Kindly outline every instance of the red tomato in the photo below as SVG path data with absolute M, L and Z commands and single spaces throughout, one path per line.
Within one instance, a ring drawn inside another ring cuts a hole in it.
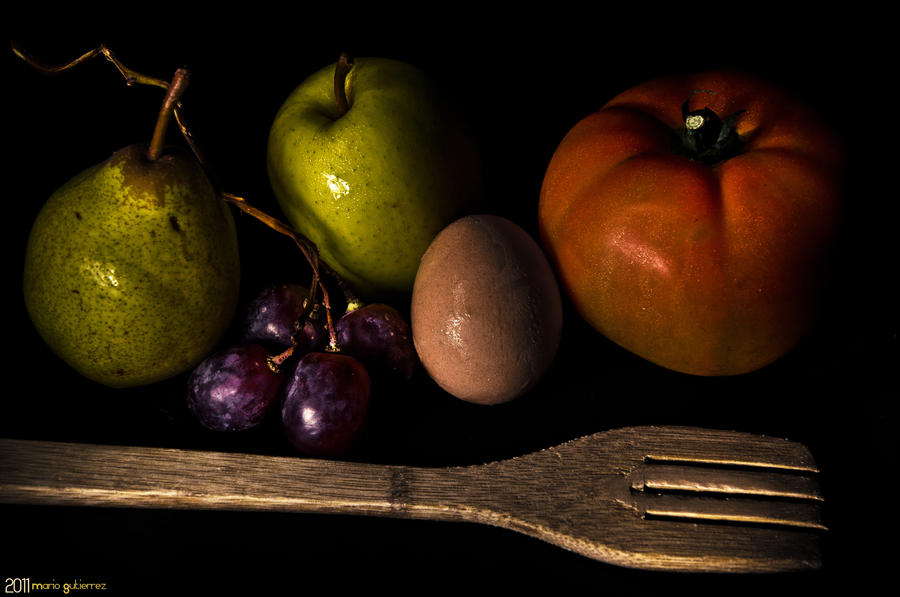
M 654 80 L 624 92 L 578 124 L 565 136 L 552 158 L 544 179 L 538 208 L 541 238 L 576 309 L 590 324 L 614 342 L 663 367 L 698 375 L 731 375 L 753 371 L 781 357 L 795 346 L 813 324 L 824 260 L 837 227 L 840 177 L 843 159 L 837 139 L 810 110 L 767 83 L 737 72 L 713 72 Z

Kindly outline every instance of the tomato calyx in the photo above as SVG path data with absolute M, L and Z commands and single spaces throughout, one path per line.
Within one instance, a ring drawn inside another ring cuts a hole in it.
M 740 110 L 731 115 L 723 121 L 714 111 L 707 107 L 695 110 L 690 110 L 690 100 L 693 95 L 701 91 L 696 91 L 683 102 L 681 108 L 683 125 L 679 133 L 678 149 L 690 158 L 710 165 L 714 165 L 730 158 L 739 153 L 741 146 L 741 140 L 735 128 L 735 119 L 746 110 Z

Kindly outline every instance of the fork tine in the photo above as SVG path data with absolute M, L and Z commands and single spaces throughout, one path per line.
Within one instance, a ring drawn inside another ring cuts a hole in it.
M 777 468 L 805 472 L 819 472 L 808 448 L 800 443 L 780 438 L 740 432 L 669 426 L 640 428 L 636 431 L 641 434 L 641 444 L 645 461 L 701 463 L 732 466 Z
M 745 495 L 823 501 L 823 497 L 815 480 L 807 476 L 773 470 L 760 471 L 715 469 L 692 466 L 655 464 L 637 467 L 631 474 L 632 488 L 637 490 L 676 491 Z
M 816 569 L 822 566 L 821 533 L 804 527 L 742 524 L 707 524 L 684 518 L 652 517 L 637 518 L 630 532 L 623 532 L 616 544 L 623 552 L 616 563 L 632 567 L 665 570 L 731 572 L 781 572 Z
M 735 498 L 722 499 L 697 496 L 643 493 L 634 496 L 635 508 L 645 517 L 688 519 L 700 521 L 761 524 L 759 525 L 781 525 L 823 531 L 828 529 L 822 524 L 819 509 L 811 503 Z

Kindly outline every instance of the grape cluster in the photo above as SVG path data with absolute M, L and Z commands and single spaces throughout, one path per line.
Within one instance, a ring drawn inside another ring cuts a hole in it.
M 240 326 L 237 344 L 214 353 L 197 366 L 188 379 L 187 405 L 202 426 L 215 431 L 241 431 L 257 426 L 279 407 L 284 435 L 299 452 L 313 456 L 338 456 L 346 453 L 358 443 L 366 424 L 373 387 L 410 381 L 418 365 L 408 322 L 396 308 L 380 303 L 349 307 L 333 327 L 333 340 L 323 305 L 317 301 L 307 308 L 312 295 L 306 287 L 295 284 L 269 286 L 252 299 Z

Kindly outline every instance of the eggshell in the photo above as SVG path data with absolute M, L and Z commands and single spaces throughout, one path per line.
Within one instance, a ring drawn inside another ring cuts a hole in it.
M 494 215 L 475 215 L 456 220 L 437 235 L 423 256 L 416 276 L 411 303 L 411 325 L 415 347 L 427 372 L 444 390 L 461 399 L 480 404 L 499 404 L 515 399 L 533 387 L 547 371 L 557 352 L 562 329 L 562 304 L 558 285 L 551 267 L 539 246 L 527 232 L 509 220 Z

